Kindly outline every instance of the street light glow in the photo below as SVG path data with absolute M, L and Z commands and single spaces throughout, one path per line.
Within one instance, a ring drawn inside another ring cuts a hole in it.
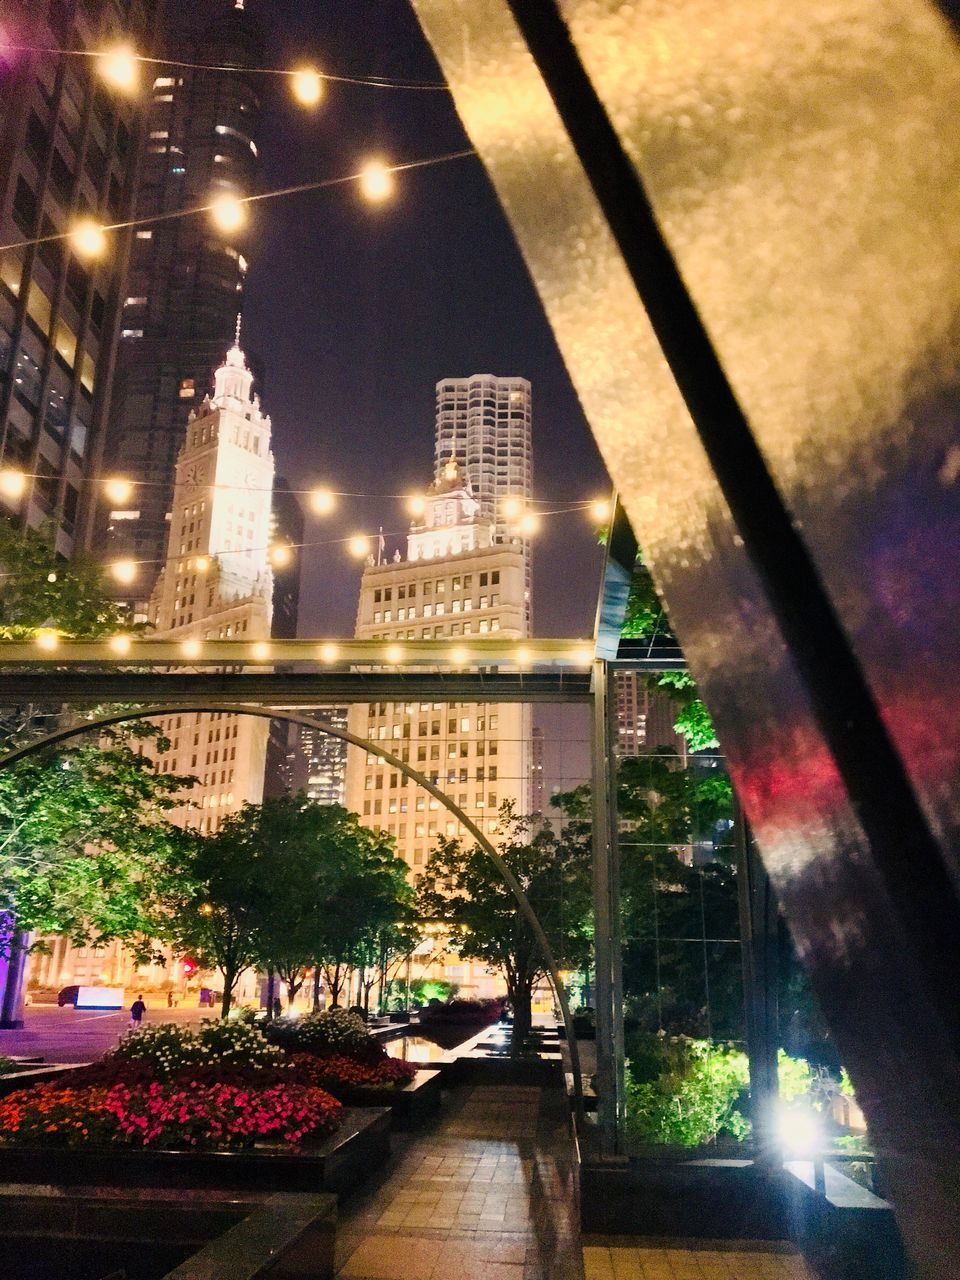
M 360 187 L 363 198 L 372 203 L 380 203 L 387 199 L 393 194 L 395 182 L 392 172 L 382 160 L 370 160 L 364 164 L 360 174 Z
M 468 660 L 468 654 L 466 649 L 462 647 L 455 647 L 451 653 L 451 658 L 454 664 L 458 666 L 462 666 L 466 664 Z
M 283 568 L 287 566 L 291 563 L 293 556 L 292 551 L 289 545 L 280 543 L 271 548 L 270 555 L 271 564 L 275 567 L 279 568 Z
M 599 499 L 592 502 L 589 509 L 591 518 L 594 523 L 601 525 L 605 523 L 610 519 L 611 511 L 610 502 L 605 499 Z
M 264 660 L 269 658 L 271 650 L 270 645 L 262 640 L 253 644 L 251 650 L 253 657 L 258 660 Z
M 530 661 L 530 653 L 528 649 L 524 647 L 522 647 L 516 650 L 515 658 L 519 665 L 528 665 Z
M 107 238 L 103 227 L 93 219 L 86 218 L 78 221 L 69 232 L 69 242 L 72 250 L 79 257 L 85 259 L 94 259 L 102 257 L 106 251 L 107 245 Z
M 366 535 L 360 534 L 351 536 L 348 542 L 348 549 L 351 555 L 356 558 L 362 559 L 370 554 L 371 546 L 370 540 Z
M 5 467 L 0 470 L 0 495 L 12 500 L 21 498 L 27 489 L 27 476 L 17 468 Z
M 246 225 L 248 215 L 246 205 L 239 198 L 234 195 L 224 193 L 217 197 L 209 206 L 210 217 L 217 229 L 225 233 L 230 233 L 238 231 Z
M 104 492 L 110 503 L 119 507 L 124 505 L 130 501 L 134 492 L 134 486 L 132 482 L 124 477 L 116 476 L 104 480 Z
M 324 93 L 323 79 L 317 70 L 311 67 L 302 67 L 292 72 L 291 83 L 293 95 L 300 104 L 306 106 L 316 106 L 321 100 Z
M 324 487 L 317 487 L 310 492 L 310 504 L 313 511 L 319 515 L 329 515 L 336 507 L 336 497 L 331 489 Z
M 398 663 L 402 660 L 403 654 L 403 650 L 401 646 L 397 645 L 390 645 L 386 651 L 386 658 L 389 663 L 394 664 Z
M 823 1135 L 820 1121 L 813 1111 L 807 1107 L 782 1105 L 777 1112 L 777 1132 L 781 1145 L 788 1151 L 797 1155 L 812 1155 L 822 1143 Z
M 129 94 L 135 93 L 139 86 L 140 76 L 137 55 L 130 45 L 120 44 L 99 54 L 97 58 L 97 69 L 102 78 L 114 88 Z
M 320 654 L 321 660 L 327 663 L 335 661 L 338 656 L 338 650 L 337 646 L 331 643 L 324 643 L 320 649 Z
M 131 651 L 131 639 L 129 635 L 122 634 L 118 634 L 111 637 L 108 642 L 110 650 L 120 656 L 125 656 Z
M 133 559 L 126 558 L 114 561 L 110 567 L 110 571 L 115 580 L 124 585 L 132 584 L 136 580 L 138 572 L 137 564 Z
M 421 516 L 425 513 L 426 507 L 426 500 L 424 496 L 420 494 L 412 494 L 407 500 L 407 504 L 408 510 L 412 516 L 417 517 Z

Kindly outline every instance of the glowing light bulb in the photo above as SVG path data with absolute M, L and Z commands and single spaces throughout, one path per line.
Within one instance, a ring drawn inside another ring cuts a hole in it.
M 107 247 L 107 238 L 103 227 L 92 219 L 82 219 L 75 224 L 69 234 L 69 242 L 72 250 L 79 257 L 86 259 L 95 259 L 103 256 Z
M 58 579 L 58 575 L 54 572 L 50 572 L 47 576 L 47 582 L 51 584 L 56 583 Z
M 27 477 L 23 472 L 15 468 L 5 467 L 0 470 L 0 494 L 9 499 L 17 499 L 23 496 L 27 487 Z
M 592 521 L 597 524 L 604 524 L 610 519 L 611 511 L 611 505 L 609 501 L 604 499 L 599 499 L 592 502 L 589 509 Z
M 210 565 L 209 558 L 205 556 L 198 556 L 194 562 L 195 571 L 199 574 L 204 574 L 208 572 Z
M 235 196 L 228 194 L 221 194 L 209 206 L 210 217 L 217 229 L 225 233 L 230 233 L 238 231 L 246 225 L 248 214 L 245 203 Z
M 521 500 L 516 497 L 506 497 L 501 504 L 501 509 L 503 517 L 509 521 L 517 520 L 521 515 L 523 511 L 523 505 Z
M 134 93 L 139 86 L 140 76 L 137 56 L 132 46 L 121 44 L 99 54 L 97 60 L 97 69 L 104 80 L 113 87 L 125 93 Z
M 180 649 L 184 657 L 192 659 L 200 656 L 202 652 L 202 642 L 198 639 L 188 639 L 181 642 Z
M 338 650 L 337 646 L 331 643 L 325 643 L 320 648 L 320 656 L 322 661 L 329 663 L 335 661 L 338 656 Z
M 291 563 L 293 556 L 291 549 L 288 544 L 277 544 L 270 550 L 270 560 L 273 566 L 279 568 L 285 567 Z
M 310 504 L 313 511 L 320 516 L 330 514 L 336 507 L 336 496 L 329 488 L 319 487 L 311 491 L 310 498 Z
M 422 516 L 426 510 L 426 500 L 424 496 L 419 494 L 413 494 L 407 500 L 407 506 L 408 510 L 412 516 L 417 517 Z
M 464 666 L 468 659 L 468 654 L 466 649 L 462 647 L 455 647 L 451 653 L 451 658 L 454 664 L 458 666 Z
M 299 103 L 306 106 L 314 106 L 318 104 L 324 95 L 324 87 L 323 78 L 317 70 L 311 67 L 302 67 L 293 72 L 291 78 L 291 87 L 294 96 Z
M 104 480 L 104 491 L 107 498 L 110 502 L 118 506 L 122 506 L 130 501 L 134 492 L 134 484 L 124 477 L 116 476 Z
M 261 641 L 253 644 L 251 648 L 251 652 L 253 657 L 258 660 L 264 660 L 269 658 L 271 650 L 270 645 L 265 642 Z
M 352 535 L 348 542 L 348 549 L 351 555 L 358 559 L 362 559 L 369 555 L 371 550 L 370 538 L 362 534 Z
M 401 646 L 397 645 L 390 645 L 386 651 L 386 657 L 387 661 L 393 664 L 399 663 L 402 659 L 403 655 L 403 650 Z
M 517 523 L 517 529 L 521 536 L 528 537 L 533 535 L 539 530 L 541 522 L 539 516 L 532 512 L 526 512 Z
M 393 193 L 395 186 L 395 181 L 392 173 L 386 164 L 381 160 L 371 160 L 364 164 L 360 174 L 360 187 L 363 198 L 372 203 L 379 203 L 389 198 Z
M 115 580 L 122 584 L 127 585 L 132 583 L 136 580 L 138 571 L 137 563 L 131 559 L 121 559 L 114 562 L 110 567 L 110 571 Z
M 781 1144 L 789 1151 L 798 1155 L 811 1155 L 822 1145 L 823 1139 L 822 1127 L 814 1112 L 804 1107 L 782 1105 L 777 1116 L 777 1131 Z
M 40 628 L 35 635 L 35 642 L 38 647 L 46 651 L 53 651 L 58 647 L 59 641 L 59 636 L 57 632 L 50 628 Z
M 203 902 L 199 908 L 200 913 L 206 916 L 211 916 L 214 910 L 213 906 L 208 902 Z
M 119 656 L 123 656 L 129 653 L 131 649 L 131 638 L 127 635 L 119 634 L 111 637 L 108 642 L 109 648 Z
M 576 650 L 573 655 L 573 662 L 577 665 L 591 665 L 594 660 L 594 653 L 592 649 L 585 646 Z
M 515 657 L 518 664 L 523 665 L 528 665 L 530 661 L 530 651 L 526 648 L 523 647 L 516 650 Z

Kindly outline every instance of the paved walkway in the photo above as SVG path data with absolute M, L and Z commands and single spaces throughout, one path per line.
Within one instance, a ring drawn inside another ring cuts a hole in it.
M 633 1238 L 586 1236 L 584 1242 L 585 1280 L 813 1280 L 812 1274 L 790 1246 L 757 1242 L 712 1242 L 702 1241 L 678 1242 L 662 1245 Z
M 557 1091 L 534 1088 L 477 1087 L 455 1090 L 436 1129 L 413 1138 L 394 1161 L 385 1180 L 356 1206 L 345 1206 L 338 1233 L 338 1275 L 347 1280 L 583 1280 L 569 1137 L 563 1115 L 563 1098 Z

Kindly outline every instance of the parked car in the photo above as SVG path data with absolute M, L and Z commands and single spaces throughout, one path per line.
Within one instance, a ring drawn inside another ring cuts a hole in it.
M 57 1001 L 58 1007 L 63 1007 L 67 1005 L 76 1006 L 80 988 L 79 985 L 67 985 L 58 992 Z

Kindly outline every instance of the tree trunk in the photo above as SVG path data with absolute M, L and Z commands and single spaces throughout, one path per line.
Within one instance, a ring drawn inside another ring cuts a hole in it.
M 524 1053 L 531 1029 L 532 1023 L 532 983 L 526 982 L 518 984 L 510 989 L 510 998 L 513 1009 L 513 1025 L 511 1041 L 511 1057 L 519 1057 Z
M 232 1003 L 234 987 L 237 980 L 237 970 L 231 966 L 227 966 L 221 970 L 224 981 L 224 987 L 221 1006 L 221 1018 L 226 1019 L 230 1011 Z
M 268 971 L 267 979 L 266 1000 L 267 1021 L 273 1020 L 274 1014 L 275 971 L 272 966 Z
M 320 966 L 316 965 L 314 969 L 313 986 L 313 1012 L 320 1012 L 320 987 L 321 977 Z

